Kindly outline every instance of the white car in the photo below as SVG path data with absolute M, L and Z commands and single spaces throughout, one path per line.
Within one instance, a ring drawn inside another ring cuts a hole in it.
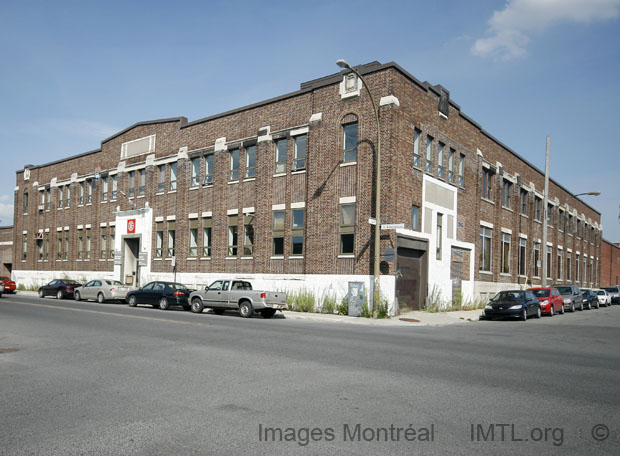
M 128 292 L 136 289 L 135 288 L 121 283 L 120 281 L 105 279 L 96 279 L 90 281 L 84 285 L 75 289 L 74 296 L 76 301 L 92 299 L 102 303 L 108 300 L 116 300 L 125 301 Z
M 607 291 L 602 289 L 597 289 L 599 290 L 593 290 L 595 294 L 596 294 L 598 299 L 599 305 L 611 306 L 611 296 Z

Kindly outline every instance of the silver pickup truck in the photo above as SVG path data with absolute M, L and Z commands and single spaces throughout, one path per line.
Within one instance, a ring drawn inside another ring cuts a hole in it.
M 211 308 L 215 314 L 222 314 L 227 310 L 239 310 L 241 316 L 247 318 L 251 317 L 255 311 L 260 312 L 264 318 L 271 318 L 277 310 L 287 310 L 286 293 L 257 290 L 253 290 L 250 282 L 238 280 L 217 280 L 203 290 L 194 291 L 190 294 L 189 299 L 192 312 L 199 313 L 206 308 Z

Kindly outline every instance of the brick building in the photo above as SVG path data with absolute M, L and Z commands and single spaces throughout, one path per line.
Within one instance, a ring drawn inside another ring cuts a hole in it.
M 318 296 L 328 293 L 340 298 L 347 292 L 347 282 L 363 282 L 367 294 L 371 294 L 373 259 L 373 201 L 374 150 L 378 128 L 370 100 L 356 75 L 344 71 L 301 84 L 300 90 L 276 98 L 191 122 L 182 117 L 140 122 L 103 141 L 99 149 L 40 166 L 28 165 L 17 173 L 15 196 L 14 274 L 19 281 L 42 282 L 64 273 L 81 280 L 101 275 L 142 284 L 154 278 L 172 279 L 175 264 L 178 280 L 195 287 L 221 276 L 253 279 L 255 286 L 284 290 L 310 289 Z M 418 80 L 396 64 L 375 62 L 358 67 L 380 107 L 382 155 L 382 223 L 405 225 L 402 229 L 382 230 L 380 251 L 387 254 L 382 262 L 381 290 L 388 300 L 403 307 L 420 308 L 429 295 L 443 301 L 485 297 L 499 289 L 540 282 L 542 255 L 548 255 L 550 281 L 596 285 L 600 278 L 601 215 L 553 180 L 549 183 L 549 245 L 541 248 L 544 175 L 463 113 L 445 88 Z
M 610 242 L 603 239 L 601 245 L 601 267 L 600 286 L 605 286 L 620 285 L 620 244 L 616 243 L 616 244 Z
M 11 276 L 12 265 L 13 261 L 13 226 L 5 226 L 0 228 L 0 276 Z

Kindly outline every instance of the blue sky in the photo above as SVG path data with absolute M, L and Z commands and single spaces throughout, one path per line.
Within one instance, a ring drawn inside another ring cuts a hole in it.
M 29 163 L 40 164 L 98 148 L 103 139 L 139 121 L 178 116 L 196 119 L 297 90 L 300 83 L 339 71 L 334 62 L 341 57 L 354 64 L 395 61 L 419 79 L 445 86 L 465 113 L 537 167 L 543 170 L 546 135 L 551 135 L 551 177 L 573 192 L 602 191 L 601 197 L 582 197 L 602 214 L 605 239 L 620 243 L 620 0 L 479 0 L 472 3 L 454 0 L 332 2 L 168 1 L 1 1 L 0 6 L 0 48 L 3 62 L 0 74 L 0 147 L 3 165 L 0 170 L 0 225 L 12 224 L 15 171 Z

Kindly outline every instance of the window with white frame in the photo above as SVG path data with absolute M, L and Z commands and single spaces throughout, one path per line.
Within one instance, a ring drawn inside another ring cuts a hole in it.
M 246 153 L 246 159 L 245 178 L 251 178 L 255 177 L 256 173 L 256 148 L 255 144 L 250 146 L 246 147 L 245 151 Z
M 520 276 L 527 276 L 527 239 L 519 237 L 519 241 L 518 264 L 518 272 Z
M 355 203 L 351 203 L 349 204 L 341 204 L 340 209 L 340 254 L 354 254 L 355 238 Z
M 301 170 L 306 168 L 307 142 L 307 137 L 306 133 L 301 135 L 295 136 L 294 140 L 295 144 L 293 170 Z
M 135 196 L 135 178 L 136 172 L 131 170 L 128 174 L 128 197 L 131 198 Z
M 553 278 L 552 277 L 552 262 L 553 250 L 552 246 L 547 246 L 546 249 L 546 263 L 547 261 L 546 268 L 546 277 L 549 279 Z
M 512 190 L 513 186 L 512 182 L 506 179 L 503 179 L 502 184 L 502 206 L 506 208 L 511 209 Z
M 438 169 L 437 174 L 438 172 L 438 177 L 443 178 L 444 171 L 443 162 L 443 152 L 445 145 L 441 142 L 439 142 L 438 145 L 437 163 Z
M 420 166 L 420 144 L 421 130 L 420 130 L 416 128 L 414 129 L 413 150 L 413 166 L 418 167 Z
M 203 184 L 205 185 L 209 185 L 213 184 L 214 164 L 214 154 L 210 154 L 205 156 L 205 174 Z
M 304 255 L 304 233 L 305 213 L 305 209 L 301 208 L 293 209 L 292 214 L 291 239 L 291 255 Z
M 236 148 L 229 151 L 229 181 L 238 181 L 240 177 L 240 148 Z
M 485 272 L 491 272 L 491 257 L 492 229 L 488 227 L 484 226 L 480 226 L 480 245 L 479 266 L 479 270 Z
M 534 242 L 533 251 L 534 256 L 533 261 L 533 276 L 537 278 L 541 278 L 540 268 L 541 262 L 540 249 L 540 245 L 541 247 L 540 241 L 536 241 Z
M 228 250 L 227 257 L 236 257 L 238 252 L 238 215 L 228 215 Z
M 198 186 L 200 183 L 200 166 L 201 158 L 199 157 L 194 157 L 191 161 L 191 186 L 194 187 Z
M 429 135 L 427 135 L 426 140 L 426 162 L 425 169 L 427 172 L 431 172 L 432 168 L 432 149 L 433 137 Z
M 169 191 L 175 191 L 177 188 L 177 162 L 174 162 L 169 164 L 170 172 Z
M 163 165 L 158 165 L 158 179 L 157 192 L 164 192 L 166 187 L 166 165 L 162 164 Z
M 276 140 L 275 145 L 275 165 L 274 174 L 281 174 L 286 172 L 287 152 L 287 146 L 288 140 L 285 138 Z
M 102 201 L 107 201 L 108 199 L 108 176 L 105 176 L 101 178 L 102 186 Z
M 343 130 L 343 162 L 357 162 L 358 129 L 358 122 L 351 122 L 342 126 Z
M 211 241 L 212 235 L 211 237 L 212 227 L 212 219 L 209 217 L 204 217 L 202 223 L 203 228 L 202 249 L 202 257 L 211 257 Z
M 285 219 L 285 211 L 274 211 L 273 214 L 272 237 L 272 254 L 276 256 L 280 256 L 284 255 L 284 241 Z
M 198 257 L 198 219 L 191 219 L 189 222 L 189 257 Z
M 459 159 L 459 163 L 458 170 L 459 176 L 458 185 L 461 187 L 465 186 L 464 185 L 464 164 L 465 156 L 464 154 L 460 154 Z
M 501 245 L 501 273 L 506 274 L 510 274 L 511 247 L 511 234 L 502 232 Z
M 138 187 L 138 195 L 140 196 L 144 196 L 145 194 L 146 178 L 145 173 L 145 169 L 140 169 L 138 172 L 138 180 L 139 178 Z
M 456 151 L 452 148 L 451 147 L 449 151 L 448 164 L 448 180 L 450 183 L 454 183 L 454 163 L 455 155 Z
M 167 253 L 167 257 L 171 257 L 175 256 L 175 248 L 176 228 L 175 221 L 169 221 L 168 224 L 168 236 Z
M 111 178 L 112 182 L 112 189 L 111 196 L 112 200 L 116 200 L 117 199 L 118 183 L 118 177 L 117 175 L 113 175 Z

